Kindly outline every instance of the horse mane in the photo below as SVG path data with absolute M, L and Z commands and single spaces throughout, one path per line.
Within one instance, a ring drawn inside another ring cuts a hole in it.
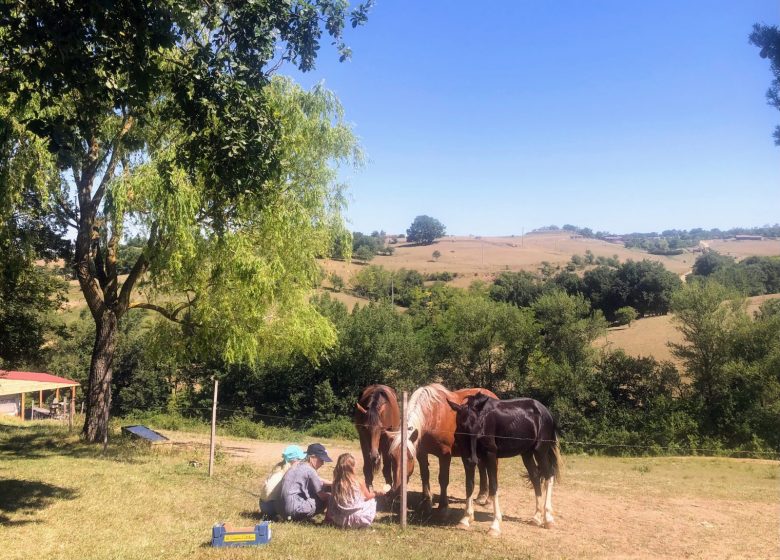
M 446 406 L 446 400 L 452 393 L 442 385 L 438 383 L 434 383 L 423 387 L 418 388 L 412 395 L 408 404 L 408 426 L 407 447 L 412 456 L 416 456 L 416 448 L 428 420 L 434 416 L 433 413 L 437 406 Z M 401 432 L 399 431 L 393 435 L 390 445 L 391 454 L 397 451 L 401 444 Z M 419 436 L 416 442 L 409 441 L 409 437 L 416 428 L 419 432 Z
M 375 426 L 382 425 L 382 422 L 380 414 L 381 398 L 390 403 L 390 396 L 383 387 L 378 387 L 372 394 L 369 402 L 366 407 L 367 415 L 367 422 L 369 426 Z

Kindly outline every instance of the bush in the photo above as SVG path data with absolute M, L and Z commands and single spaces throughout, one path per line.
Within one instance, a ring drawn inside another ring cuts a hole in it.
M 619 326 L 626 325 L 630 326 L 632 322 L 636 319 L 638 315 L 636 310 L 629 306 L 625 306 L 616 310 L 615 315 L 615 324 Z
M 338 417 L 331 420 L 314 424 L 307 431 L 308 435 L 320 438 L 353 440 L 358 439 L 358 434 L 356 429 L 351 420 L 345 417 Z

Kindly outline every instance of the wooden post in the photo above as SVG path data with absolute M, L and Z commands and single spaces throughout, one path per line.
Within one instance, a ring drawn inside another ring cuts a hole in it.
M 407 398 L 408 394 L 405 390 L 403 394 L 401 414 L 401 479 L 401 499 L 400 520 L 401 528 L 405 530 L 407 523 L 407 468 L 408 454 L 407 450 L 408 424 L 407 420 L 408 406 Z
M 71 400 L 69 410 L 69 419 L 68 421 L 69 431 L 72 431 L 73 425 L 73 421 L 75 413 L 76 386 L 71 387 Z
M 43 390 L 40 390 L 39 393 L 39 407 L 42 408 L 43 408 Z
M 218 380 L 215 376 L 214 381 L 213 403 L 212 412 L 211 433 L 208 475 L 211 477 L 213 473 L 213 469 L 215 450 L 216 417 L 218 393 Z
M 58 401 L 60 400 L 60 389 L 58 388 L 56 388 L 55 396 L 55 400 Z
M 24 421 L 25 419 L 24 415 L 25 413 L 25 394 L 21 392 L 21 408 L 20 412 L 21 420 Z

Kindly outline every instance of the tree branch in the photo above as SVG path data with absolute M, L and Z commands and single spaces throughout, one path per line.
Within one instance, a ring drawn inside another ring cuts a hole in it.
M 155 311 L 159 313 L 169 320 L 183 325 L 185 322 L 177 317 L 177 312 L 173 312 L 166 308 L 155 304 L 143 302 L 130 302 L 127 309 L 146 309 Z
M 134 264 L 126 280 L 123 284 L 117 300 L 118 312 L 120 315 L 126 310 L 130 308 L 130 297 L 135 285 L 140 278 L 147 270 L 149 262 L 144 251 L 138 258 Z M 157 224 L 153 222 L 149 239 L 147 243 L 147 249 L 153 250 L 157 243 Z
M 119 147 L 122 139 L 132 127 L 134 123 L 133 117 L 129 116 L 124 119 L 122 128 L 117 135 L 112 141 L 110 146 L 111 154 L 107 168 L 102 177 L 101 182 L 92 199 L 93 208 L 97 209 L 104 195 L 108 184 L 113 176 L 114 172 L 119 161 L 118 155 L 120 151 Z

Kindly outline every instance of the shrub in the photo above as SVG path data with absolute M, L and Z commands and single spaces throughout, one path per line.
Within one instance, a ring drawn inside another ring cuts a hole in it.
M 308 435 L 321 438 L 354 440 L 358 438 L 357 431 L 351 420 L 345 417 L 338 417 L 326 422 L 320 422 L 313 425 L 307 431 Z

